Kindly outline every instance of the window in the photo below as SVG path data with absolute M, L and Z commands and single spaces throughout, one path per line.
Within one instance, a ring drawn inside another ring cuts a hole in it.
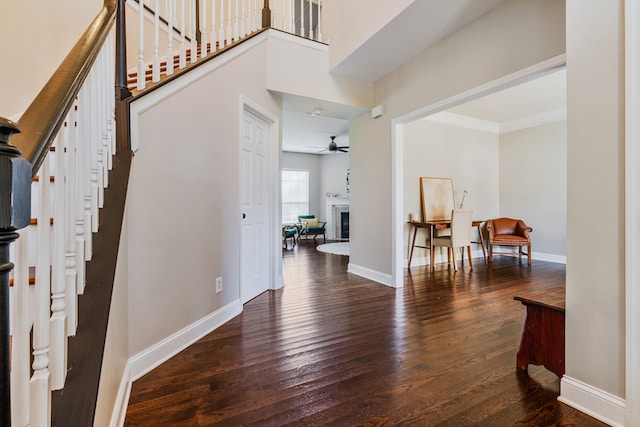
M 307 215 L 309 211 L 309 171 L 305 170 L 282 170 L 281 174 L 282 190 L 282 223 L 293 223 L 298 222 L 298 215 Z

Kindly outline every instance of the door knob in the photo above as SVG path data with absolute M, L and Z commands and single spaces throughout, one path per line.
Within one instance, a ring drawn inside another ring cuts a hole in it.
M 245 219 L 246 218 L 246 214 L 244 212 L 242 215 L 242 219 Z

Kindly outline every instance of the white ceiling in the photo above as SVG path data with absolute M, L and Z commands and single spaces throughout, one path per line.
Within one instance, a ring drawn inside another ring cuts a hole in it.
M 452 34 L 502 4 L 506 0 L 419 0 L 412 3 L 386 26 L 335 68 L 332 72 L 370 81 L 375 81 L 406 62 L 419 53 Z M 544 76 L 492 95 L 449 109 L 449 113 L 495 124 L 499 129 L 506 129 L 527 118 L 556 114 L 565 109 L 566 101 L 565 72 L 561 71 Z M 317 153 L 328 145 L 331 136 L 336 136 L 336 144 L 348 147 L 348 119 L 368 111 L 339 104 L 280 93 L 283 100 L 283 151 Z M 312 110 L 319 113 L 315 117 L 309 114 Z
M 481 122 L 494 127 L 496 132 L 514 130 L 518 128 L 555 120 L 562 116 L 566 109 L 566 73 L 564 69 L 549 73 L 521 84 L 446 110 L 446 113 Z M 283 116 L 283 151 L 308 153 L 335 154 L 320 151 L 328 145 L 331 136 L 336 136 L 336 143 L 340 146 L 348 146 L 348 120 L 343 118 L 327 117 L 325 113 L 337 115 L 330 107 L 324 106 L 328 110 L 322 110 L 315 116 L 308 114 L 315 109 L 322 109 L 322 103 L 312 104 L 300 102 L 300 106 L 304 105 L 305 112 L 287 110 L 286 108 L 294 108 L 295 103 L 285 103 L 285 110 Z M 319 107 L 309 107 L 316 104 Z

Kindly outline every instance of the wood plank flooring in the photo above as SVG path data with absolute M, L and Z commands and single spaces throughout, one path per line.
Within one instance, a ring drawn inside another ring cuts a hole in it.
M 535 261 L 531 267 L 513 257 L 497 256 L 490 267 L 485 267 L 481 259 L 475 260 L 472 273 L 467 266 L 456 273 L 441 263 L 433 274 L 425 267 L 413 267 L 406 273 L 405 288 L 397 291 L 346 272 L 348 257 L 317 252 L 310 241 L 283 253 L 284 289 L 265 293 L 245 304 L 243 313 L 132 384 L 125 426 L 457 426 L 606 426 L 598 421 L 557 401 L 559 378 L 542 367 L 530 366 L 528 372 L 515 369 L 516 354 L 526 309 L 512 297 L 530 291 L 564 285 L 565 265 Z

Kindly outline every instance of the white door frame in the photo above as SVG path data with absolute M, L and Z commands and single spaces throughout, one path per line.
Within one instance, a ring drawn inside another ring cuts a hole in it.
M 625 151 L 625 230 L 625 273 L 626 323 L 625 332 L 626 336 L 625 399 L 625 426 L 640 426 L 640 261 L 640 191 L 640 122 L 639 117 L 640 109 L 640 6 L 636 0 L 625 0 Z
M 246 96 L 240 95 L 239 127 L 238 139 L 240 152 L 242 148 L 241 138 L 242 132 L 242 124 L 246 113 L 248 112 L 264 120 L 268 124 L 269 139 L 267 166 L 267 173 L 268 179 L 266 191 L 267 207 L 267 221 L 269 225 L 268 233 L 269 247 L 268 259 L 269 277 L 268 290 L 277 289 L 283 286 L 281 254 L 280 203 L 280 157 L 279 118 Z M 242 220 L 239 214 L 238 219 L 238 229 L 240 229 Z M 239 247 L 238 259 L 241 259 L 242 247 Z M 242 277 L 242 265 L 240 265 L 239 277 Z M 243 172 L 239 168 L 239 180 Z M 239 204 L 238 208 L 241 215 L 241 208 Z
M 403 211 L 404 203 L 404 185 L 403 181 L 404 171 L 403 159 L 404 155 L 404 146 L 403 133 L 405 124 L 436 113 L 452 107 L 496 92 L 538 77 L 548 72 L 552 72 L 566 64 L 566 56 L 563 54 L 493 81 L 437 102 L 395 119 L 391 120 L 392 142 L 392 215 L 392 286 L 399 288 L 403 287 L 404 271 L 404 254 L 403 229 L 405 220 Z

